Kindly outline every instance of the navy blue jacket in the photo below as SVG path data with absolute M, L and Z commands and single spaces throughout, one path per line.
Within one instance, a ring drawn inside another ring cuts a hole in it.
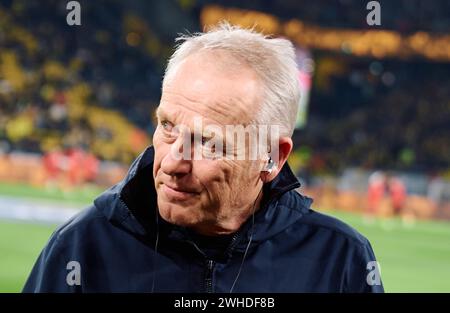
M 200 236 L 187 229 L 167 223 L 157 214 L 156 197 L 152 175 L 154 148 L 149 146 L 132 164 L 124 180 L 102 193 L 93 204 L 56 230 L 41 253 L 24 287 L 25 292 L 229 292 L 235 281 L 233 292 L 383 292 L 383 287 L 374 277 L 373 269 L 367 264 L 374 264 L 375 256 L 367 239 L 341 221 L 310 209 L 312 200 L 295 191 L 300 185 L 287 164 L 273 181 L 264 186 L 262 208 L 256 212 L 253 224 L 250 218 L 234 235 L 215 237 Z M 244 254 L 248 245 L 248 250 L 244 260 Z M 75 268 L 73 261 L 80 266 Z

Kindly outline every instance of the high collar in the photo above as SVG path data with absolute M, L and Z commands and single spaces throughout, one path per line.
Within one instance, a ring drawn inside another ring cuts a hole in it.
M 100 195 L 94 203 L 112 223 L 118 225 L 134 235 L 144 237 L 155 232 L 155 222 L 157 217 L 156 194 L 153 176 L 154 146 L 149 146 L 132 164 L 123 180 Z M 249 224 L 251 219 L 244 223 L 240 230 L 242 239 L 248 237 L 249 230 L 252 229 L 253 241 L 257 243 L 281 231 L 296 221 L 308 210 L 312 200 L 299 194 L 295 196 L 285 196 L 289 192 L 299 187 L 301 185 L 286 162 L 282 169 L 275 179 L 264 185 L 262 207 L 255 215 L 253 227 Z

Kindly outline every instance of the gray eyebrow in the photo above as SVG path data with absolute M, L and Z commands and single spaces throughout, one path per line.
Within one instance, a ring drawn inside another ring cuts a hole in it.
M 166 115 L 164 111 L 162 110 L 160 106 L 158 106 L 155 111 L 155 116 L 159 119 L 162 115 Z

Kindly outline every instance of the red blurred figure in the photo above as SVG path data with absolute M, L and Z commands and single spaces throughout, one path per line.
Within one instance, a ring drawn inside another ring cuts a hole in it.
M 64 156 L 63 152 L 59 150 L 55 150 L 55 151 L 48 152 L 48 153 L 44 155 L 43 160 L 44 167 L 47 175 L 47 179 L 46 177 L 47 182 L 52 183 L 56 182 L 59 180 L 61 172 L 63 171 L 63 165 L 65 156 Z
M 391 199 L 391 202 L 393 211 L 393 215 L 401 215 L 402 213 L 406 198 L 406 188 L 402 180 L 396 177 L 391 177 L 388 181 L 388 187 Z
M 94 181 L 97 176 L 99 169 L 99 161 L 93 154 L 89 153 L 87 153 L 84 160 L 84 180 L 85 182 L 89 182 Z
M 378 213 L 378 210 L 382 200 L 385 195 L 386 189 L 386 177 L 384 173 L 377 171 L 372 174 L 369 178 L 368 191 L 368 204 L 366 213 L 368 216 L 366 217 L 372 217 Z
M 76 148 L 67 150 L 66 155 L 68 159 L 68 175 L 69 181 L 71 185 L 80 185 L 88 181 L 92 181 L 96 176 L 98 172 L 98 168 L 99 164 L 98 160 L 92 154 L 88 153 L 81 149 L 74 149 Z
M 64 189 L 81 185 L 86 182 L 92 181 L 97 177 L 99 166 L 99 162 L 97 158 L 90 153 L 88 153 L 81 149 L 73 148 L 74 149 L 69 149 L 63 152 L 58 150 L 47 153 L 43 158 L 43 161 L 47 176 L 47 181 L 51 184 L 55 184 Z

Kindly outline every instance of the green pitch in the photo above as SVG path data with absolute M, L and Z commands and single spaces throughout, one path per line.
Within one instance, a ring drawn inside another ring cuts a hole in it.
M 386 292 L 450 292 L 450 223 L 434 221 L 417 221 L 413 226 L 405 227 L 399 219 L 395 219 L 384 221 L 378 220 L 372 224 L 363 223 L 362 217 L 356 214 L 340 213 L 334 212 L 330 214 L 341 219 L 355 228 L 370 240 L 381 269 L 381 274 Z
M 13 184 L 2 182 L 0 182 L 0 195 L 12 197 L 17 197 L 26 199 L 45 200 L 64 202 L 64 204 L 68 204 L 83 207 L 91 203 L 93 199 L 101 193 L 105 189 L 95 186 L 77 187 L 69 191 L 63 191 L 57 188 L 41 188 L 24 184 Z
M 347 222 L 369 238 L 380 263 L 383 281 L 387 292 L 450 292 L 450 223 L 422 221 L 418 222 L 412 227 L 404 227 L 399 220 L 392 220 L 386 224 L 381 221 L 377 221 L 369 225 L 363 223 L 361 216 L 354 214 L 332 212 L 331 214 Z M 0 292 L 19 292 L 23 285 L 40 251 L 56 226 L 40 225 L 14 222 L 0 221 Z
M 27 277 L 37 257 L 56 226 L 38 225 L 23 223 L 0 221 L 0 292 L 20 292 Z

